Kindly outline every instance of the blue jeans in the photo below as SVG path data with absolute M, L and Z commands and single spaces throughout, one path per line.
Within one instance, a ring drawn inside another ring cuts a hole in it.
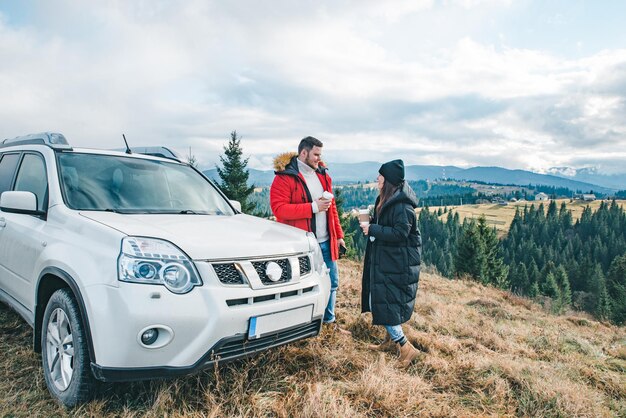
M 385 328 L 390 337 L 391 341 L 395 342 L 399 342 L 403 340 L 405 337 L 401 325 L 390 326 L 388 325 L 384 325 Z
M 329 269 L 330 281 L 331 285 L 329 301 L 324 313 L 323 322 L 326 323 L 331 323 L 335 321 L 335 313 L 336 293 L 338 286 L 338 270 L 336 261 L 333 261 L 331 255 L 330 240 L 328 240 L 319 244 L 321 248 L 325 264 Z

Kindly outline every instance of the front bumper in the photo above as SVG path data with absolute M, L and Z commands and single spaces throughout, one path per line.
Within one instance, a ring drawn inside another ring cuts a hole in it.
M 155 367 L 133 368 L 117 368 L 103 367 L 93 363 L 91 365 L 92 371 L 96 379 L 107 382 L 142 380 L 173 377 L 191 374 L 207 368 L 253 355 L 269 349 L 318 335 L 320 331 L 322 320 L 319 318 L 310 323 L 252 340 L 248 340 L 245 334 L 222 339 L 205 354 L 201 359 L 191 366 L 183 367 Z

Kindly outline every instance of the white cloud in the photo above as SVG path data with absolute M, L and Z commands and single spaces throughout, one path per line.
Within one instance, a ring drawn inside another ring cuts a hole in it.
M 526 6 L 517 2 L 490 0 L 363 2 L 279 2 L 270 12 L 259 2 L 169 1 L 85 3 L 67 0 L 34 5 L 22 3 L 31 12 L 26 22 L 14 22 L 11 15 L 0 6 L 0 90 L 6 99 L 0 101 L 0 138 L 45 130 L 60 130 L 79 146 L 119 147 L 122 132 L 136 145 L 166 144 L 186 154 L 190 145 L 202 165 L 214 166 L 232 129 L 243 135 L 244 152 L 250 156 L 250 167 L 268 169 L 272 155 L 295 148 L 301 136 L 314 135 L 325 141 L 326 158 L 332 161 L 382 160 L 402 156 L 411 164 L 501 165 L 511 168 L 538 168 L 592 163 L 613 169 L 616 149 L 626 149 L 626 49 L 606 49 L 581 57 L 564 56 L 557 50 L 506 44 L 514 31 L 502 23 Z

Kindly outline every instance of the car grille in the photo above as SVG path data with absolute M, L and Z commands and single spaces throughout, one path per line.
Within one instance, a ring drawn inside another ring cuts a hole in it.
M 310 273 L 311 271 L 311 267 L 310 260 L 308 256 L 302 256 L 298 258 L 298 259 L 300 270 L 300 274 L 303 276 Z
M 321 325 L 321 320 L 317 320 L 310 323 L 252 340 L 248 340 L 245 336 L 236 337 L 219 343 L 211 352 L 208 358 L 209 362 L 221 362 L 238 358 L 257 353 L 264 350 L 313 336 L 318 335 Z
M 254 289 L 256 284 L 267 286 L 290 283 L 302 277 L 309 275 L 313 272 L 311 259 L 309 255 L 301 254 L 295 254 L 291 256 L 283 256 L 282 258 L 268 259 L 263 258 L 248 260 L 243 259 L 223 260 L 210 262 L 220 282 L 226 285 L 243 285 L 250 284 Z M 281 268 L 282 272 L 280 277 L 277 281 L 272 281 L 266 272 L 268 264 L 272 262 L 275 263 Z M 299 264 L 296 268 L 296 262 Z
M 283 283 L 290 281 L 292 277 L 291 266 L 288 259 L 275 259 L 277 260 L 256 261 L 252 262 L 252 264 L 260 278 L 262 283 L 266 285 L 270 285 L 274 284 Z M 272 281 L 266 274 L 266 267 L 269 262 L 274 262 L 278 264 L 282 269 L 282 273 L 280 279 L 276 281 Z
M 245 284 L 244 279 L 241 273 L 236 267 L 234 263 L 228 263 L 224 264 L 213 264 L 213 267 L 220 281 L 225 284 Z

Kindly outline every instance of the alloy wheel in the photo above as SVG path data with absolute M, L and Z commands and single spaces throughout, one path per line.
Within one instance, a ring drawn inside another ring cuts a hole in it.
M 67 389 L 71 382 L 73 373 L 74 349 L 72 330 L 69 319 L 65 312 L 61 309 L 57 308 L 53 312 L 48 323 L 46 340 L 47 346 L 46 352 L 49 374 L 57 389 L 63 391 Z

